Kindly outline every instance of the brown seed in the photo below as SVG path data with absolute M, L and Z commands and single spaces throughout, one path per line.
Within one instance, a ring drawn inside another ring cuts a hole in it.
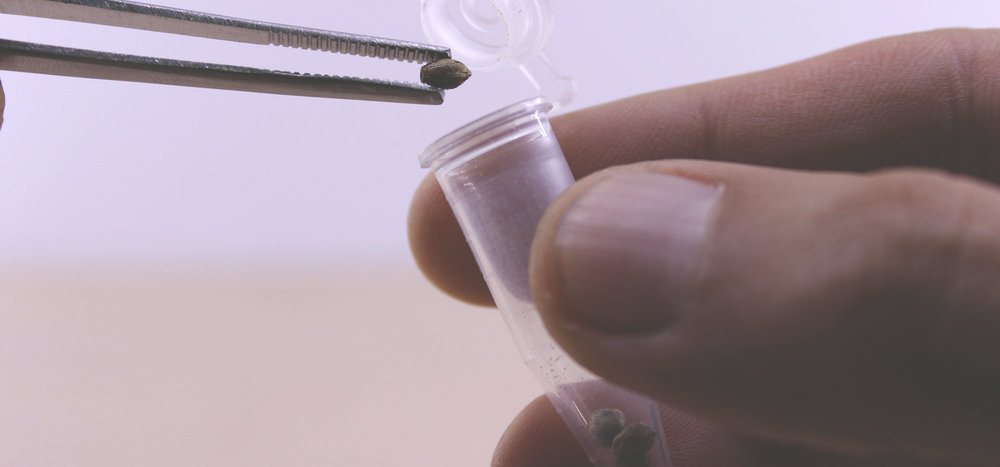
M 625 424 L 625 416 L 623 412 L 619 410 L 611 408 L 602 408 L 594 411 L 591 415 L 588 429 L 590 434 L 597 444 L 603 447 L 611 447 L 614 439 L 622 430 Z
M 456 88 L 462 84 L 471 76 L 471 72 L 462 62 L 451 59 L 441 59 L 439 60 L 425 64 L 420 71 L 420 81 L 431 86 L 443 89 L 452 89 Z
M 612 449 L 616 459 L 617 467 L 648 467 L 651 463 L 648 452 L 655 442 L 657 434 L 653 428 L 642 422 L 634 422 L 626 426 L 622 430 L 613 440 Z

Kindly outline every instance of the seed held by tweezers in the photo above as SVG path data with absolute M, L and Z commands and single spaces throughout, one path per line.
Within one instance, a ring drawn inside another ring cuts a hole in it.
M 462 62 L 451 59 L 442 59 L 428 63 L 421 67 L 420 74 L 420 81 L 425 84 L 442 89 L 452 89 L 456 88 L 465 82 L 471 75 L 471 71 Z
M 623 412 L 617 409 L 609 408 L 602 408 L 594 411 L 591 415 L 588 429 L 590 434 L 597 444 L 603 447 L 611 447 L 614 439 L 623 430 L 625 423 L 625 416 Z
M 633 422 L 623 428 L 619 434 L 613 439 L 612 450 L 615 456 L 618 467 L 647 467 L 652 463 L 648 452 L 655 442 L 657 433 L 652 427 L 642 422 Z

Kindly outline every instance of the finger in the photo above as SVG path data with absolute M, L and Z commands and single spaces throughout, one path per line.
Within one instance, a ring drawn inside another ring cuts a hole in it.
M 944 30 L 876 40 L 771 70 L 626 99 L 552 119 L 554 129 L 577 178 L 609 166 L 656 159 L 689 158 L 752 163 L 792 168 L 858 171 L 902 165 L 924 165 L 965 173 L 991 180 L 1000 179 L 1000 158 L 995 157 L 1000 130 L 1000 85 L 993 77 L 1000 75 L 1000 61 L 991 59 L 1000 48 L 1000 30 Z M 485 304 L 493 302 L 437 183 L 429 178 L 417 190 L 410 212 L 410 238 L 413 254 L 428 278 L 446 292 L 469 302 Z
M 425 276 L 440 289 L 460 300 L 479 305 L 493 305 L 493 300 L 456 219 L 444 196 L 438 183 L 432 174 L 424 179 L 419 186 L 410 206 L 408 218 L 408 233 L 410 247 L 417 264 Z
M 555 412 L 550 402 L 544 396 L 535 399 L 517 416 L 502 436 L 495 451 L 492 466 L 497 467 L 578 467 L 591 465 L 588 458 L 566 426 Z
M 912 459 L 870 458 L 855 458 L 804 449 L 798 447 L 743 438 L 681 412 L 662 406 L 660 410 L 673 467 L 890 467 L 894 466 L 919 467 L 928 464 Z M 544 396 L 533 401 L 518 415 L 505 432 L 494 454 L 493 467 L 591 467 L 592 465 L 565 424 Z
M 993 187 L 970 179 L 912 170 L 859 175 L 793 171 L 698 161 L 657 161 L 610 169 L 575 184 L 544 215 L 532 250 L 532 293 L 551 334 L 578 361 L 606 378 L 738 431 L 861 456 L 897 450 L 924 456 L 981 456 L 998 461 L 1000 434 L 1000 299 L 1000 193 Z
M 5 107 L 5 97 L 2 85 L 2 83 L 0 83 L 0 127 L 2 127 L 3 121 L 3 115 Z
M 777 68 L 741 76 L 638 96 L 566 115 L 555 123 L 556 134 L 578 178 L 609 166 L 659 159 L 705 159 L 804 169 L 860 171 L 904 165 L 929 166 L 997 181 L 1000 171 L 995 159 L 1000 121 L 996 117 L 1000 84 L 993 77 L 1000 73 L 1000 63 L 992 58 L 1000 48 L 1000 29 L 976 30 L 952 29 L 904 35 L 871 41 Z

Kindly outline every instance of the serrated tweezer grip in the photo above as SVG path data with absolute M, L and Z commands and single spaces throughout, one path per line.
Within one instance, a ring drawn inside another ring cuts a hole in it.
M 308 75 L 259 69 L 131 56 L 0 40 L 0 69 L 62 75 L 274 93 L 399 102 L 438 104 L 444 99 L 441 91 L 418 83 L 404 83 L 362 78 Z M 126 1 L 100 0 L 0 0 L 0 13 L 74 21 L 254 44 L 285 46 L 385 59 L 422 63 L 450 57 L 448 48 L 414 42 L 269 23 Z

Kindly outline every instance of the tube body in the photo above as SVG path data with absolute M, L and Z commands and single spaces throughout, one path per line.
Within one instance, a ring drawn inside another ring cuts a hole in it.
M 670 465 L 656 403 L 649 398 L 603 381 L 577 364 L 548 335 L 531 299 L 529 280 L 530 248 L 538 222 L 549 204 L 574 180 L 546 116 L 552 105 L 539 97 L 512 105 L 473 122 L 438 140 L 421 154 L 422 165 L 433 169 L 468 241 L 499 309 L 526 363 L 558 411 L 593 461 L 600 466 L 644 467 Z M 621 410 L 627 423 L 641 422 L 656 431 L 656 442 L 639 461 L 635 455 L 624 461 L 590 433 L 591 416 L 600 409 Z

